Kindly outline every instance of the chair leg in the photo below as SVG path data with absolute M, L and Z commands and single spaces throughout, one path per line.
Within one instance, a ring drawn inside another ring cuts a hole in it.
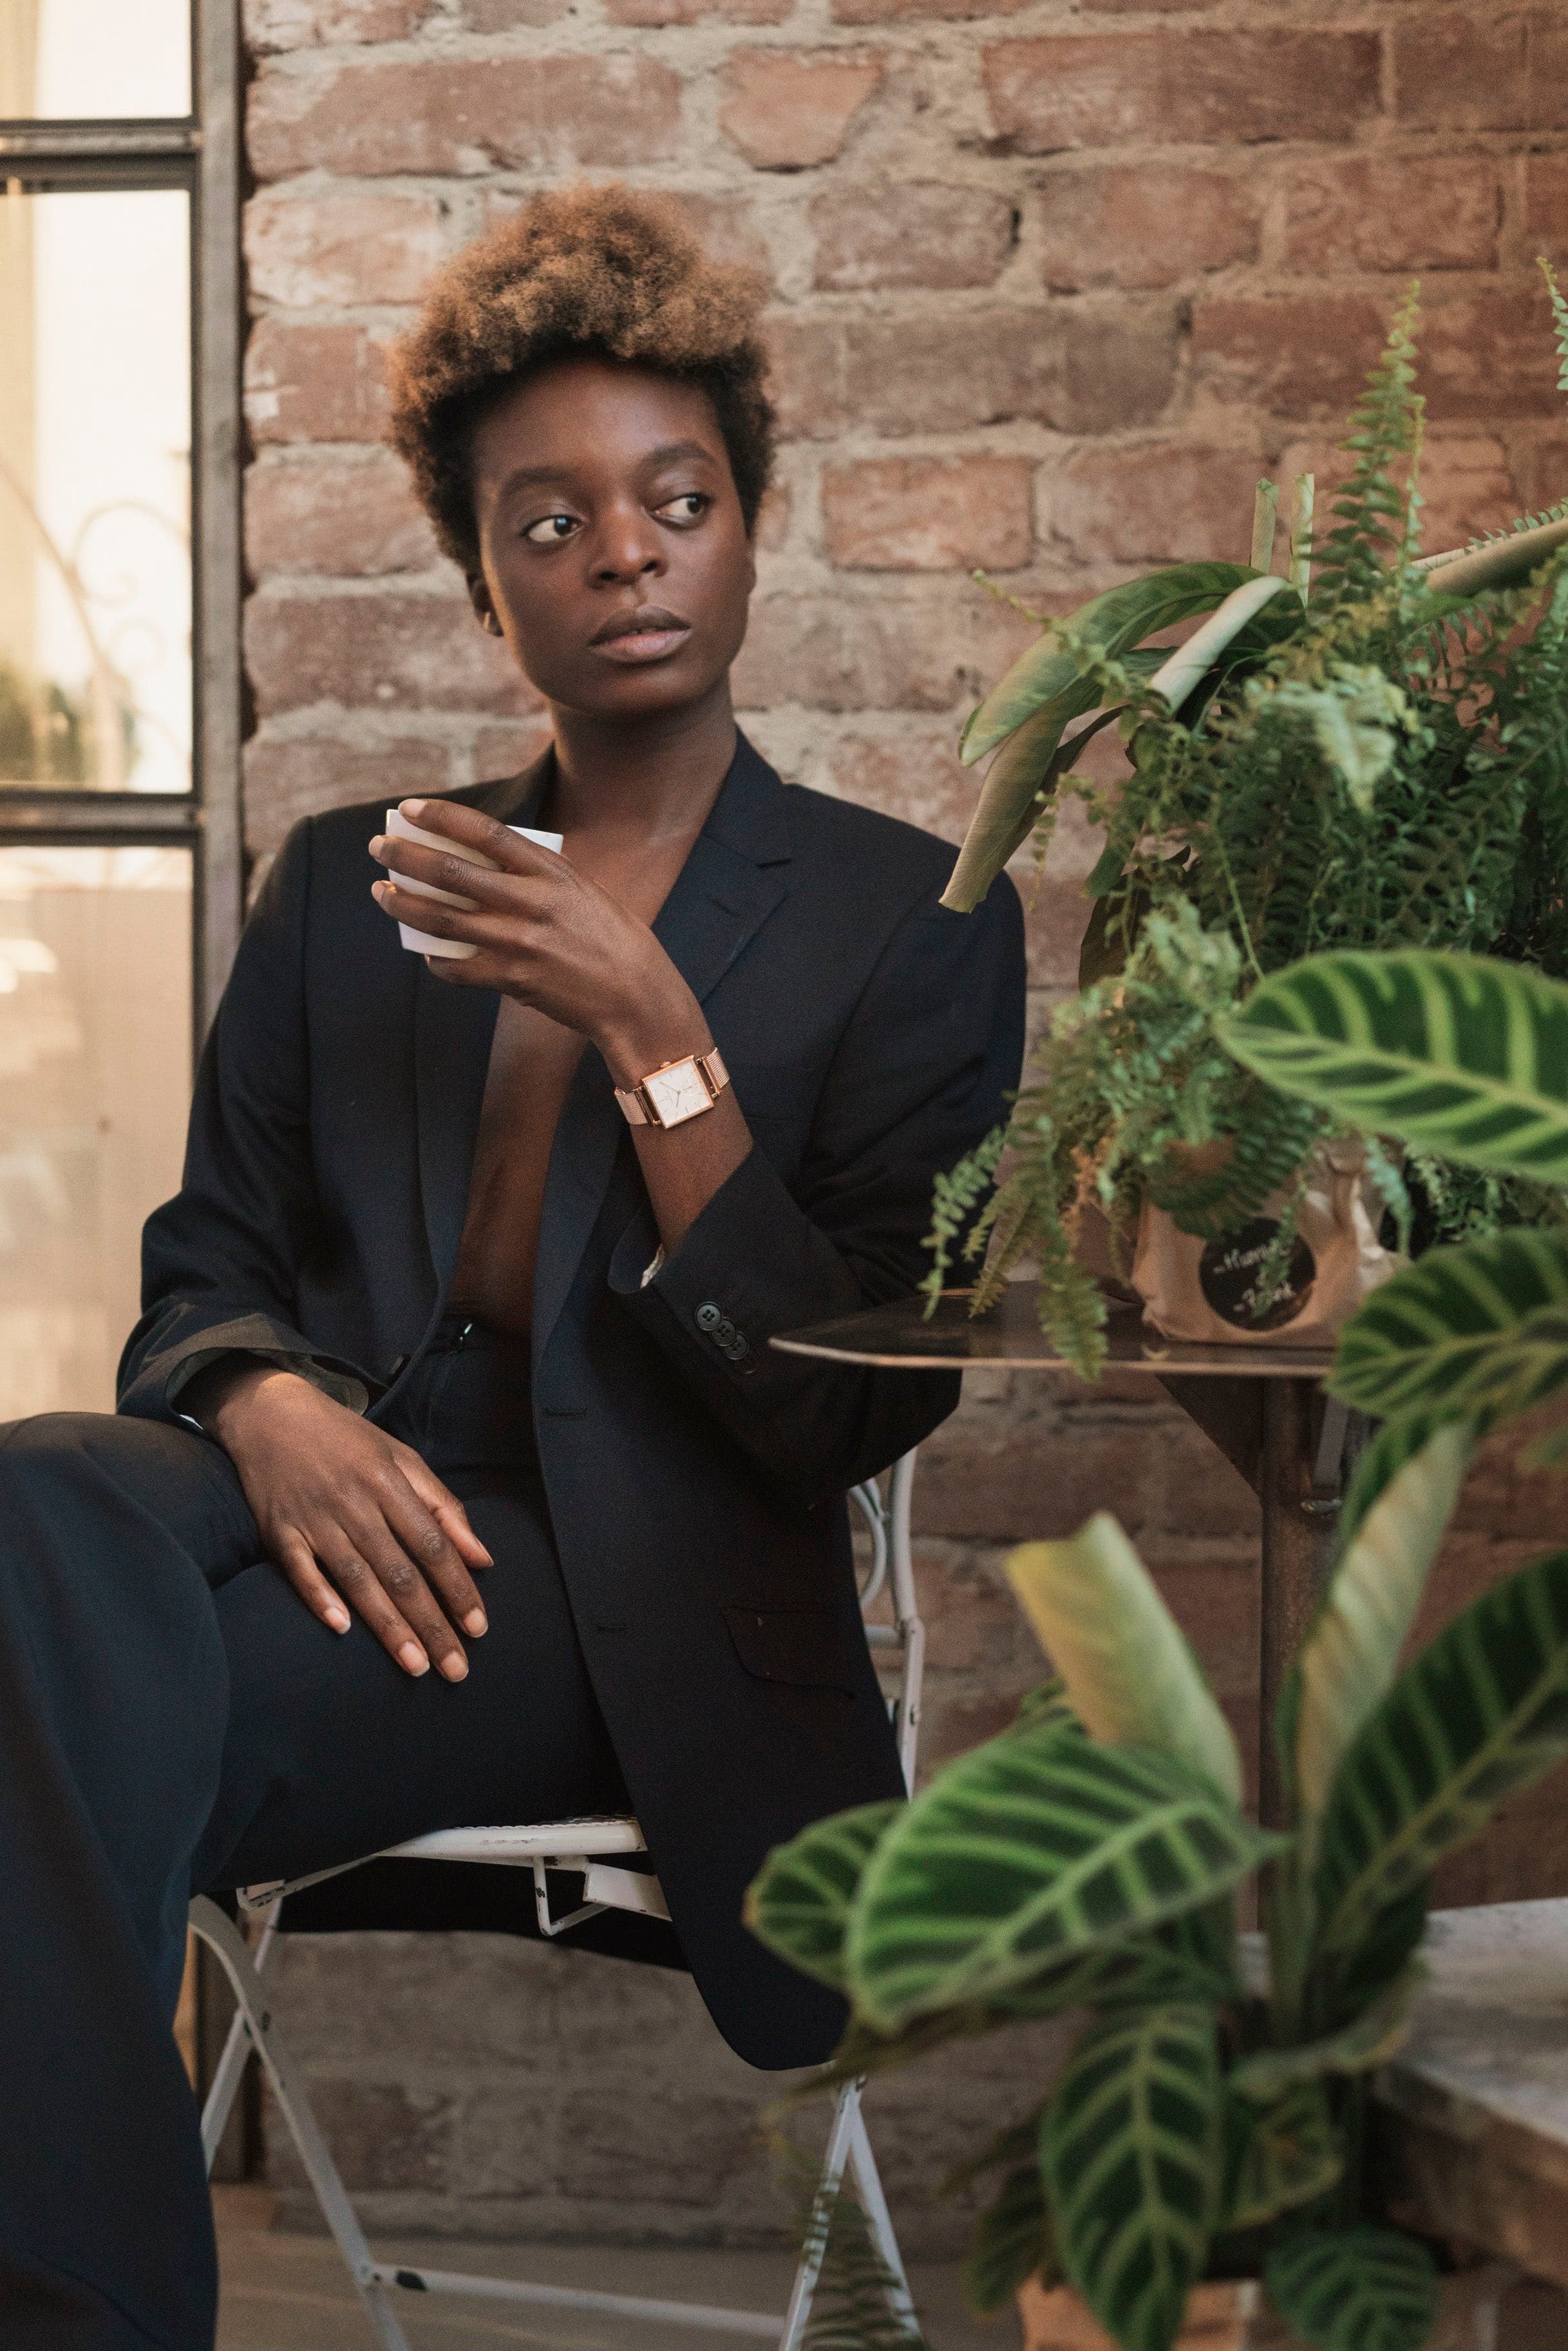
M 249 2037 L 260 2055 L 324 2216 L 363 2301 L 382 2351 L 410 2351 L 407 2339 L 389 2303 L 385 2288 L 290 2056 L 274 2029 L 265 1986 L 247 1947 L 225 1914 L 203 1896 L 192 1901 L 190 1920 L 192 1930 L 214 1951 L 230 1980 Z
M 231 2114 L 252 2044 L 244 2005 L 237 2006 L 202 2106 L 202 2131 L 204 2162 L 209 2177 Z M 282 1899 L 277 1900 L 265 1914 L 260 1937 L 250 1954 L 258 1979 L 265 1979 L 271 1958 Z
M 840 2191 L 846 2164 L 852 2170 L 877 2249 L 888 2273 L 888 2303 L 896 2321 L 906 2322 L 912 2345 L 919 2339 L 908 2281 L 861 2109 L 862 2083 L 857 2081 L 846 2084 L 839 2092 L 816 2190 L 816 2209 L 831 2204 Z M 799 2351 L 809 2320 L 826 2252 L 826 2227 L 815 2228 L 803 2249 L 778 2351 Z

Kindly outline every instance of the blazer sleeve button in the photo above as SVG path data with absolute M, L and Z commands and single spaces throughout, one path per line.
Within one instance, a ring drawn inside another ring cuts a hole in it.
M 694 1319 L 697 1328 L 706 1333 L 717 1331 L 725 1319 L 720 1305 L 711 1300 L 700 1303 L 694 1313 Z

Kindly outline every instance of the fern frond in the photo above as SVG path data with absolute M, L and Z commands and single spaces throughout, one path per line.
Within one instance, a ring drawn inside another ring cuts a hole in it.
M 1354 413 L 1352 432 L 1340 445 L 1355 459 L 1351 476 L 1334 502 L 1334 525 L 1322 549 L 1315 582 L 1317 601 L 1334 604 L 1357 601 L 1376 590 L 1388 569 L 1405 561 L 1415 483 L 1402 495 L 1393 476 L 1399 460 L 1414 460 L 1418 449 L 1426 402 L 1415 388 L 1417 354 L 1414 335 L 1419 314 L 1417 287 L 1412 286 L 1395 315 L 1386 348 Z
M 925 2337 L 905 2292 L 884 2260 L 866 2214 L 847 2177 L 833 2182 L 819 2179 L 811 2196 L 804 2227 L 805 2258 L 818 2257 L 821 2265 L 810 2316 L 801 2339 L 803 2351 L 929 2351 Z M 799 2149 L 785 2144 L 785 2156 L 800 2177 L 807 2168 Z
M 1538 256 L 1538 264 L 1545 279 L 1552 313 L 1555 344 L 1561 362 L 1556 389 L 1568 393 L 1568 301 L 1562 293 L 1553 266 L 1546 256 Z

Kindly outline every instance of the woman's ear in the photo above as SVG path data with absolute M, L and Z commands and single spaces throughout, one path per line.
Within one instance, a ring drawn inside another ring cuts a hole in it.
M 472 604 L 480 626 L 488 633 L 500 638 L 504 632 L 487 584 L 482 573 L 468 574 L 467 584 Z

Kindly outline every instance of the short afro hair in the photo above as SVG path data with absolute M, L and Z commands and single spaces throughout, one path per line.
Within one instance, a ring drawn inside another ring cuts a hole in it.
M 471 440 L 475 423 L 493 399 L 547 363 L 570 356 L 592 356 L 639 365 L 698 386 L 709 396 L 725 446 L 747 530 L 752 532 L 773 465 L 774 419 L 764 386 L 767 360 L 755 322 L 767 288 L 756 272 L 713 262 L 703 253 L 674 203 L 617 184 L 586 185 L 536 194 L 502 224 L 462 250 L 433 281 L 419 319 L 390 356 L 391 433 L 445 550 L 472 576 L 480 567 L 471 476 Z

